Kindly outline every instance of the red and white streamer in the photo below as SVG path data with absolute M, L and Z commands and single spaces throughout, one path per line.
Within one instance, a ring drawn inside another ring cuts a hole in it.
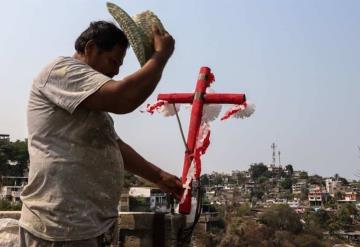
M 152 114 L 162 106 L 166 103 L 166 101 L 160 100 L 155 103 L 153 104 L 147 104 L 147 106 L 146 111 L 150 113 L 151 114 Z
M 254 113 L 255 109 L 255 104 L 247 102 L 244 102 L 246 103 L 240 105 L 236 105 L 229 109 L 224 115 L 221 119 L 221 120 L 225 120 L 231 117 L 238 118 L 247 118 L 251 116 Z
M 220 104 L 204 104 L 203 109 L 202 121 L 207 122 L 214 121 L 219 116 L 222 109 L 222 105 Z M 207 95 L 208 94 L 215 93 L 215 92 L 212 88 L 208 87 L 206 90 Z
M 201 156 L 206 153 L 206 151 L 210 144 L 210 126 L 207 122 L 202 122 L 201 126 L 200 126 L 196 142 L 195 149 L 193 153 L 193 154 L 187 156 L 188 159 L 192 159 L 186 178 L 186 182 L 182 185 L 185 190 L 180 200 L 180 204 L 183 203 L 187 195 L 191 189 L 190 185 L 193 180 L 197 180 L 200 178 L 201 170 Z
M 156 111 L 160 112 L 162 114 L 166 117 L 175 115 L 177 111 L 178 113 L 180 109 L 180 104 L 170 104 L 166 101 L 162 100 L 158 100 L 156 103 L 152 104 L 148 104 L 146 110 L 148 112 L 151 114 L 152 114 Z

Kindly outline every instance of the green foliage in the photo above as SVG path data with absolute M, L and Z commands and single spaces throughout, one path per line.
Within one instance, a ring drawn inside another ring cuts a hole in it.
M 353 223 L 353 216 L 357 214 L 357 210 L 355 206 L 352 204 L 344 204 L 343 206 L 342 204 L 336 212 L 336 222 L 341 226 L 346 229 L 347 227 Z
M 235 205 L 222 207 L 223 212 L 222 217 L 224 225 L 220 228 L 209 228 L 209 233 L 201 235 L 201 241 L 196 241 L 198 246 L 243 247 L 264 246 L 293 247 L 323 247 L 332 246 L 336 243 L 342 243 L 342 241 L 334 239 L 334 237 L 330 240 L 323 238 L 323 230 L 314 227 L 310 229 L 303 229 L 298 216 L 293 210 L 286 205 L 276 205 L 267 211 L 261 216 L 259 221 L 253 218 L 254 212 L 250 210 L 249 204 L 242 204 L 238 206 Z M 316 213 L 312 211 L 310 215 L 323 224 L 330 222 L 326 211 L 320 211 Z M 271 213 L 270 217 L 265 215 Z
M 207 186 L 211 183 L 210 182 L 208 178 L 208 175 L 207 174 L 203 174 L 202 176 L 201 174 L 200 181 L 201 185 L 203 186 Z
M 320 186 L 324 186 L 325 184 L 325 183 L 322 177 L 318 175 L 314 175 L 309 177 L 308 178 L 308 183 L 311 184 L 315 184 Z
M 296 247 L 325 247 L 325 245 L 315 236 L 308 234 L 302 234 L 295 236 L 294 242 Z
M 260 189 L 255 189 L 251 191 L 250 198 L 259 199 L 259 200 L 262 199 L 263 195 L 264 195 L 264 191 Z
M 0 200 L 0 211 L 17 211 L 21 210 L 22 205 L 21 202 L 19 202 L 13 203 L 7 200 L 1 199 Z
M 221 174 L 216 174 L 213 180 L 215 186 L 216 185 L 223 185 L 223 178 Z
M 291 189 L 292 187 L 292 180 L 289 178 L 285 178 L 282 182 L 281 180 L 280 186 L 284 189 Z
M 339 191 L 337 191 L 334 196 L 335 198 L 335 200 L 343 200 L 345 195 L 343 192 Z
M 336 221 L 334 221 L 330 223 L 329 224 L 327 228 L 329 231 L 329 232 L 331 235 L 337 231 L 338 231 L 342 228 L 341 227 Z
M 293 172 L 294 172 L 293 167 L 291 164 L 289 164 L 285 166 L 285 169 L 288 173 L 290 177 L 292 176 Z
M 303 201 L 308 200 L 308 196 L 309 190 L 307 188 L 303 188 L 301 191 L 300 197 L 300 201 L 301 200 Z
M 248 203 L 244 203 L 240 205 L 237 209 L 237 216 L 240 217 L 246 216 L 250 214 L 251 210 L 250 205 Z
M 262 163 L 257 163 L 259 164 L 254 164 L 250 166 L 249 171 L 251 175 L 251 178 L 255 181 L 256 179 L 257 181 L 259 177 L 264 176 L 268 176 L 268 170 L 266 166 Z
M 308 177 L 308 173 L 304 171 L 302 171 L 301 173 L 300 171 L 299 178 L 302 179 L 307 179 Z
M 345 178 L 341 177 L 339 177 L 339 179 L 342 183 L 344 186 L 348 186 L 349 184 L 349 183 Z
M 306 229 L 310 231 L 319 230 L 328 230 L 328 227 L 331 222 L 331 215 L 326 211 L 322 209 L 317 210 L 319 211 L 308 211 L 304 214 L 304 218 L 306 223 Z
M 129 197 L 129 205 L 130 211 L 137 212 L 150 212 L 150 198 L 140 197 Z
M 27 163 L 29 158 L 27 147 L 27 140 L 23 141 L 18 140 L 14 142 L 0 142 L 0 175 L 5 176 L 24 176 L 24 171 L 27 167 Z M 9 165 L 9 160 L 18 163 L 15 165 Z
M 278 205 L 274 205 L 268 209 L 264 212 L 260 219 L 260 221 L 269 227 L 275 230 L 283 230 L 288 231 L 294 233 L 298 233 L 302 231 L 302 225 L 299 217 L 288 205 L 284 205 L 280 204 Z
M 244 173 L 238 173 L 237 176 L 237 184 L 240 185 L 244 184 L 246 181 L 246 177 Z
M 258 184 L 262 184 L 267 183 L 269 179 L 267 178 L 269 177 L 261 176 L 260 176 L 257 181 Z
M 331 218 L 331 217 L 328 212 L 322 209 L 321 209 L 317 211 L 316 211 L 314 215 L 315 217 L 315 221 L 320 227 L 325 228 L 330 220 Z

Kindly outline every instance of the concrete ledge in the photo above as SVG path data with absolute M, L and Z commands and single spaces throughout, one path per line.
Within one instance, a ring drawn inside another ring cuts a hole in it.
M 179 241 L 178 236 L 181 229 L 185 227 L 186 221 L 185 216 L 175 214 L 145 213 L 125 212 L 119 214 L 120 222 L 119 221 L 120 237 L 121 246 L 127 247 L 150 246 L 158 247 L 165 246 L 184 246 Z
M 0 218 L 10 218 L 19 220 L 20 219 L 21 211 L 0 211 Z
M 127 247 L 171 247 L 183 246 L 185 245 L 178 240 L 179 232 L 185 227 L 186 221 L 185 215 L 155 213 L 151 212 L 119 212 L 119 234 L 120 246 Z M 5 218 L 20 219 L 21 211 L 0 211 L 0 218 Z

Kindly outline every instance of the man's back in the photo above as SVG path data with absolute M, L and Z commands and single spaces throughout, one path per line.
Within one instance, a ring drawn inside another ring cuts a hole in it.
M 20 222 L 21 226 L 36 236 L 49 240 L 71 240 L 84 239 L 99 235 L 112 225 L 117 217 L 117 205 L 121 191 L 123 162 L 117 143 L 118 138 L 113 127 L 113 122 L 110 116 L 104 112 L 90 110 L 79 106 L 81 102 L 107 82 L 110 78 L 94 70 L 90 66 L 70 57 L 60 57 L 48 65 L 35 79 L 32 86 L 28 107 L 28 119 L 30 164 L 29 183 L 25 188 L 22 194 L 23 208 Z

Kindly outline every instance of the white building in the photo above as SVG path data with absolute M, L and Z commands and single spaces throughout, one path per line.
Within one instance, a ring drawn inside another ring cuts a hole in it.
M 150 211 L 161 212 L 168 212 L 169 210 L 168 205 L 167 194 L 163 192 L 158 188 L 148 187 L 130 187 L 129 191 L 130 211 L 135 210 L 137 208 Z M 135 204 L 131 202 L 133 201 L 137 201 L 139 205 L 133 205 Z M 135 197 L 138 200 L 134 200 Z
M 281 165 L 277 166 L 274 164 L 269 164 L 271 165 L 267 165 L 268 172 L 269 171 L 277 174 L 282 172 L 283 170 L 282 166 Z
M 299 181 L 296 183 L 292 185 L 292 193 L 295 194 L 301 194 L 302 191 L 307 188 L 307 184 L 306 180 L 302 181 Z
M 22 191 L 24 186 L 4 186 L 1 188 L 1 192 L 0 196 L 2 200 L 3 199 L 9 200 L 15 202 L 20 201 L 20 195 Z
M 335 196 L 336 192 L 345 192 L 346 188 L 342 183 L 341 180 L 336 180 L 333 178 L 327 178 L 326 180 L 325 178 L 326 191 L 333 197 Z

